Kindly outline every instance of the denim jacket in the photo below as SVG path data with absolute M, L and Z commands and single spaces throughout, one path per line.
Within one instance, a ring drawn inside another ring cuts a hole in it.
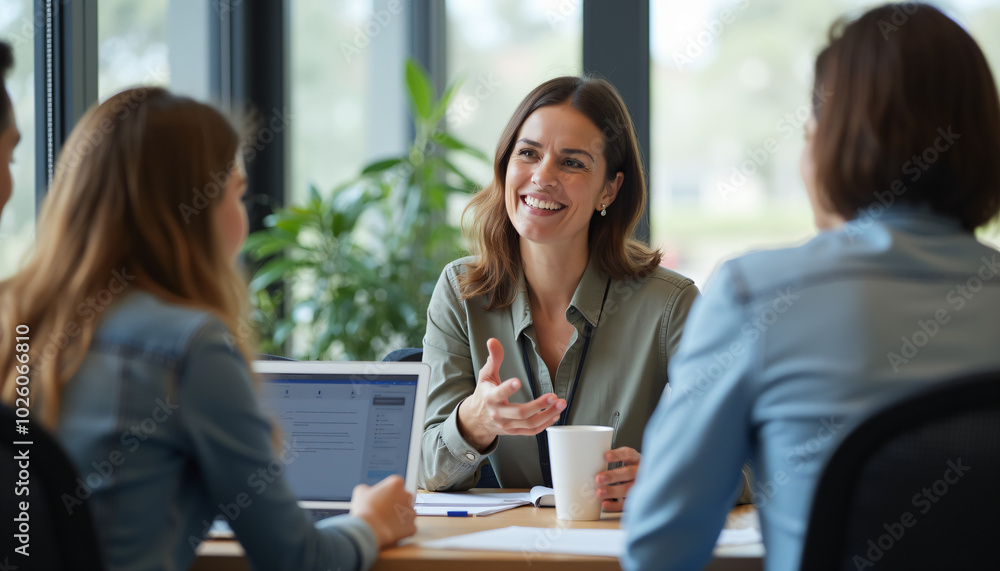
M 63 504 L 71 510 L 83 499 L 89 502 L 109 569 L 148 570 L 188 569 L 215 515 L 225 515 L 253 565 L 261 570 L 368 569 L 378 555 L 375 534 L 365 522 L 349 515 L 314 522 L 298 505 L 282 474 L 291 458 L 273 454 L 270 423 L 260 410 L 247 365 L 225 326 L 207 312 L 170 304 L 146 292 L 134 290 L 113 302 L 105 311 L 85 359 L 62 393 L 57 435 L 80 473 L 75 497 L 63 496 Z
M 798 569 L 814 489 L 828 457 L 850 430 L 876 410 L 920 390 L 965 374 L 1000 369 L 1000 255 L 950 220 L 919 208 L 897 205 L 881 212 L 873 211 L 794 248 L 754 253 L 727 262 L 693 308 L 677 354 L 670 365 L 671 393 L 663 397 L 644 434 L 642 463 L 622 523 L 628 529 L 623 569 L 701 569 L 708 563 L 731 502 L 737 467 L 749 457 L 754 469 L 753 499 L 759 510 L 768 570 Z

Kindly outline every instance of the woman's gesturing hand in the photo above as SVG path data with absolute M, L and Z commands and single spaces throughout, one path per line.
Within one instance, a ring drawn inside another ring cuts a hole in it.
M 458 406 L 458 427 L 463 437 L 477 450 L 482 451 L 489 447 L 498 435 L 535 435 L 555 423 L 567 405 L 565 399 L 558 399 L 554 393 L 547 393 L 527 403 L 513 404 L 507 400 L 521 388 L 521 380 L 514 378 L 501 382 L 499 372 L 504 356 L 503 346 L 496 338 L 490 338 L 487 343 L 489 358 L 480 371 L 475 391 Z

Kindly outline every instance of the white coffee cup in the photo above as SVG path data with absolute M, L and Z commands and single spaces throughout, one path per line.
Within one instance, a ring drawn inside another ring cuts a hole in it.
M 563 520 L 599 520 L 601 513 L 601 501 L 596 494 L 597 487 L 595 476 L 608 468 L 603 454 L 611 448 L 613 428 L 604 426 L 554 426 L 546 429 L 557 518 Z

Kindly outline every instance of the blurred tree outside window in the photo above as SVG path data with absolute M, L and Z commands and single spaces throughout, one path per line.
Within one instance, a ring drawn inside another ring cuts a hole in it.
M 582 0 L 492 0 L 486 1 L 446 0 L 448 77 L 464 79 L 446 119 L 447 129 L 459 138 L 492 157 L 502 130 L 518 104 L 531 90 L 546 80 L 563 75 L 578 75 L 582 73 Z M 468 161 L 462 161 L 478 179 L 486 183 L 492 178 L 492 163 L 477 166 Z M 464 203 L 453 207 L 459 213 Z
M 650 191 L 652 243 L 665 250 L 664 264 L 704 284 L 713 269 L 723 260 L 753 249 L 792 245 L 816 234 L 798 165 L 804 138 L 803 125 L 809 114 L 814 58 L 825 42 L 830 24 L 843 14 L 858 14 L 883 2 L 844 0 L 805 2 L 794 0 L 655 0 L 651 2 L 651 140 Z M 995 74 L 1000 70 L 1000 0 L 945 0 L 936 4 L 965 26 L 981 45 Z M 996 227 L 980 233 L 983 239 L 1000 245 Z
M 128 0 L 101 0 L 98 4 L 98 101 L 102 101 L 126 88 L 155 85 L 169 87 L 171 74 L 167 33 L 169 0 L 146 0 L 139 2 Z

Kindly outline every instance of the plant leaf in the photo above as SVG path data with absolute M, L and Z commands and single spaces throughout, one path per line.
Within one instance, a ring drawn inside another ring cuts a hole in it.
M 445 115 L 452 99 L 454 95 L 459 89 L 464 82 L 464 77 L 460 77 L 446 87 L 441 97 L 435 105 L 432 113 L 431 118 L 435 124 L 441 120 Z
M 435 142 L 446 148 L 464 153 L 484 161 L 490 161 L 485 153 L 466 144 L 456 139 L 445 132 L 441 131 L 434 134 L 433 139 Z
M 375 162 L 368 165 L 363 168 L 361 175 L 369 175 L 385 171 L 403 162 L 403 159 L 399 158 L 392 158 Z
M 432 112 L 432 103 L 434 96 L 433 86 L 430 77 L 415 59 L 409 58 L 406 64 L 406 80 L 411 100 L 416 114 L 419 119 L 430 119 Z
M 250 292 L 256 292 L 291 274 L 292 272 L 300 267 L 302 263 L 298 261 L 285 258 L 277 258 L 268 262 L 257 271 L 249 286 Z

